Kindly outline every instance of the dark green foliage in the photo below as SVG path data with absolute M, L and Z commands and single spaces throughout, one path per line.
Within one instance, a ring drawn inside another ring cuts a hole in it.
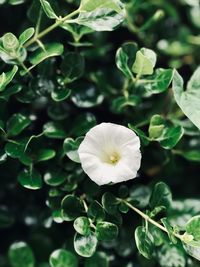
M 198 0 L 157 1 L 131 0 L 0 0 L 0 15 L 1 19 L 0 36 L 0 215 L 0 267 L 145 267 L 198 267 L 200 259 L 200 201 L 199 197 L 200 127 L 200 81 L 199 52 L 200 6 Z M 91 181 L 81 167 L 78 149 L 86 133 L 93 127 L 102 122 L 111 122 L 126 126 L 137 134 L 141 143 L 142 162 L 136 179 L 118 184 L 109 184 L 100 187 Z

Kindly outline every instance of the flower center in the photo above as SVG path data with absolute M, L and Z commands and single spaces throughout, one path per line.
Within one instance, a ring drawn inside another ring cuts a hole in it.
M 117 152 L 114 152 L 114 153 L 107 155 L 105 162 L 110 164 L 114 165 L 118 163 L 121 157 L 120 156 Z

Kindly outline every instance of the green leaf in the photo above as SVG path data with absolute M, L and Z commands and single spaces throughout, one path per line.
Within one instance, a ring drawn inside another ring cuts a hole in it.
M 193 236 L 196 241 L 200 241 L 200 215 L 198 215 L 193 217 L 187 222 L 186 227 L 186 232 L 189 234 L 193 235 Z
M 5 99 L 7 101 L 9 98 L 11 96 L 15 94 L 16 94 L 22 90 L 22 86 L 18 84 L 14 85 L 10 87 L 9 87 L 5 90 L 2 92 L 0 92 L 0 97 L 1 99 Z
M 61 124 L 60 124 L 56 122 L 49 122 L 45 124 L 44 125 L 43 127 L 44 135 L 50 138 L 60 139 L 64 139 L 66 137 L 66 133 Z
M 25 147 L 25 144 L 23 142 L 17 143 L 19 142 L 14 143 L 16 142 L 8 142 L 7 144 L 6 142 L 5 151 L 6 153 L 9 157 L 14 158 L 19 158 L 23 155 Z
M 61 27 L 69 32 L 73 35 L 73 37 L 76 42 L 74 42 L 78 45 L 81 45 L 81 43 L 79 42 L 81 38 L 85 35 L 93 32 L 93 30 L 85 26 L 80 25 L 76 24 L 69 24 L 67 21 L 66 23 L 64 22 L 61 26 Z M 86 43 L 88 42 L 84 43 L 82 44 L 88 44 Z
M 0 76 L 0 92 L 4 91 L 6 87 L 13 79 L 18 70 L 18 67 L 15 65 L 12 69 L 11 71 L 5 73 L 3 72 Z
M 67 180 L 68 176 L 67 174 L 62 172 L 63 171 L 57 170 L 59 171 L 49 171 L 44 174 L 44 179 L 45 183 L 51 186 L 58 186 L 62 184 Z
M 91 108 L 99 105 L 103 102 L 104 98 L 103 94 L 102 93 L 97 86 L 94 85 L 90 83 L 86 83 L 82 82 L 79 86 L 79 88 L 75 88 L 77 89 L 73 91 L 71 99 L 72 101 L 77 107 L 82 108 Z
M 135 239 L 136 245 L 139 251 L 145 258 L 150 259 L 152 256 L 154 249 L 153 241 L 153 237 L 151 235 L 143 226 L 140 226 L 136 228 L 135 233 Z
M 51 159 L 55 157 L 56 153 L 55 150 L 51 149 L 40 149 L 37 153 L 36 160 L 37 162 L 46 161 Z
M 52 99 L 57 102 L 63 101 L 67 99 L 71 94 L 71 90 L 67 88 L 58 88 L 60 89 L 55 89 L 51 94 Z
M 184 114 L 200 129 L 200 107 L 199 103 L 200 93 L 200 67 L 198 67 L 192 76 L 187 85 L 187 89 L 185 91 L 183 87 L 184 83 L 184 82 L 182 78 L 178 72 L 176 70 L 174 73 L 173 83 L 172 86 L 175 99 L 178 105 L 181 109 Z
M 75 140 L 71 138 L 66 138 L 64 141 L 63 148 L 65 153 L 71 160 L 75 162 L 80 163 L 80 159 L 79 158 L 78 153 L 77 151 L 80 145 L 83 140 L 83 137 L 79 137 Z
M 141 100 L 140 97 L 139 97 L 135 95 L 131 95 L 127 97 L 122 96 L 118 97 L 112 101 L 112 105 L 111 108 L 113 111 L 114 112 L 118 113 L 122 112 L 122 110 L 126 107 L 136 107 L 139 103 L 140 105 Z
M 123 10 L 119 13 L 109 8 L 98 8 L 93 11 L 89 12 L 81 12 L 78 17 L 75 21 L 78 24 L 86 26 L 96 31 L 113 31 L 124 19 L 124 14 L 125 14 Z
M 118 202 L 116 198 L 112 193 L 106 192 L 102 197 L 102 204 L 104 208 L 108 214 L 112 214 L 112 215 L 116 213 L 117 212 L 117 208 Z
M 174 235 L 174 230 L 169 221 L 167 218 L 162 218 L 161 221 L 166 229 L 168 234 L 169 239 L 170 239 L 173 244 L 177 244 L 177 240 L 175 236 Z
M 31 122 L 30 118 L 20 113 L 16 113 L 8 120 L 7 125 L 7 131 L 10 137 L 11 136 L 17 136 L 19 134 L 26 128 L 31 124 Z
M 12 267 L 34 267 L 35 265 L 35 259 L 32 251 L 28 244 L 24 243 L 26 242 L 19 241 L 12 244 L 9 248 L 8 254 L 10 263 Z
M 136 54 L 136 59 L 133 65 L 132 70 L 132 71 L 140 76 L 143 75 L 151 75 L 155 66 L 156 62 L 156 56 L 155 52 L 151 50 L 146 48 L 141 48 Z
M 92 220 L 97 221 L 103 221 L 105 218 L 105 212 L 103 208 L 99 202 L 95 201 L 94 201 L 89 205 L 88 212 L 87 211 L 88 215 Z
M 146 89 L 146 95 L 157 94 L 161 93 L 165 91 L 169 88 L 169 86 L 172 81 L 174 73 L 174 70 L 170 69 L 163 69 L 159 68 L 161 69 L 156 69 L 155 73 L 151 76 L 147 77 L 149 78 L 143 81 L 142 80 L 138 81 L 141 82 L 141 86 Z
M 182 137 L 184 133 L 184 130 L 182 126 L 168 126 L 168 125 L 164 119 L 159 115 L 154 115 L 151 119 L 149 129 L 149 136 L 152 141 L 158 141 L 162 147 L 166 149 L 170 149 L 174 147 L 179 141 Z
M 151 224 L 152 225 L 148 225 L 148 228 L 150 232 L 153 237 L 154 243 L 155 246 L 159 247 L 165 243 L 166 241 L 167 236 L 166 235 L 164 232 L 157 227 Z
M 162 135 L 159 139 L 160 143 L 161 146 L 166 149 L 170 149 L 174 147 L 180 140 L 182 137 L 184 133 L 184 131 L 183 127 L 179 126 L 174 126 L 176 127 L 167 128 L 164 130 Z
M 194 150 L 184 151 L 178 150 L 174 152 L 177 155 L 179 155 L 186 159 L 190 161 L 199 162 L 200 162 L 200 151 L 198 150 Z
M 48 1 L 44 0 L 40 0 L 40 2 L 42 6 L 43 10 L 47 16 L 48 17 L 52 19 L 56 19 L 58 18 L 53 9 Z
M 94 233 L 91 233 L 91 234 L 87 236 L 83 236 L 79 234 L 76 234 L 74 238 L 74 246 L 76 253 L 83 257 L 90 257 L 95 253 L 97 244 L 97 239 Z
M 110 259 L 109 261 L 109 256 L 108 256 L 103 252 L 97 252 L 91 257 L 86 259 L 84 266 L 85 267 L 109 267 L 109 265 Z
M 167 244 L 165 244 L 165 245 L 158 249 L 158 260 L 161 267 L 185 267 L 186 265 L 186 261 L 184 251 L 180 248 L 176 246 Z
M 163 182 L 160 182 L 156 184 L 153 189 L 150 200 L 150 205 L 153 209 L 154 208 L 158 206 L 165 206 L 166 208 L 170 208 L 172 204 L 172 194 L 169 187 Z
M 200 242 L 198 241 L 192 241 L 194 240 L 191 241 L 187 243 L 183 243 L 184 248 L 189 255 L 196 259 L 200 261 Z
M 149 143 L 149 139 L 143 131 L 133 125 L 129 123 L 128 126 L 131 130 L 132 130 L 139 136 L 140 140 L 144 146 L 148 145 Z
M 61 64 L 61 71 L 64 76 L 65 76 L 65 80 L 68 82 L 72 82 L 79 78 L 83 75 L 85 67 L 85 62 L 84 58 L 81 54 L 73 52 L 67 52 L 69 53 L 65 54 L 64 58 Z
M 53 43 L 49 44 L 45 44 L 45 45 L 44 49 L 40 48 L 39 48 L 31 55 L 30 60 L 31 64 L 35 66 L 37 65 L 46 59 L 52 57 L 56 56 L 60 56 L 63 52 L 64 50 L 64 46 L 62 44 L 58 43 Z
M 12 51 L 17 49 L 19 46 L 19 42 L 15 35 L 11 33 L 5 33 L 7 34 L 3 35 L 2 40 L 3 47 L 8 51 Z
M 147 186 L 142 185 L 138 186 L 134 186 L 129 190 L 130 196 L 130 200 L 137 203 L 135 205 L 141 208 L 145 208 L 149 203 L 150 196 L 151 192 L 150 188 Z
M 61 204 L 62 212 L 63 219 L 66 221 L 71 221 L 79 217 L 83 210 L 83 206 L 80 200 L 80 199 L 73 195 L 68 195 L 62 200 Z
M 42 186 L 42 180 L 41 176 L 39 172 L 33 169 L 33 170 L 24 169 L 23 171 L 19 173 L 18 178 L 19 183 L 24 187 L 28 189 L 35 190 L 40 189 Z
M 78 260 L 76 256 L 72 252 L 62 249 L 57 249 L 59 250 L 55 250 L 50 256 L 49 262 L 51 267 L 78 267 Z
M 79 115 L 77 117 L 74 121 L 72 125 L 71 135 L 78 136 L 78 137 L 87 133 L 91 128 L 95 126 L 97 122 L 95 116 L 91 113 L 87 112 Z
M 165 122 L 164 119 L 159 115 L 155 114 L 157 115 L 152 116 L 151 121 L 150 119 L 149 131 L 148 129 L 149 133 L 149 137 L 155 139 L 159 138 L 162 135 L 165 125 L 164 126 Z
M 117 51 L 116 56 L 116 64 L 119 69 L 123 72 L 126 77 L 131 79 L 133 78 L 133 74 L 132 73 L 131 68 L 135 59 L 136 53 L 138 49 L 138 47 L 136 43 L 133 43 L 129 42 L 131 43 L 126 43 L 121 46 Z
M 21 34 L 19 37 L 19 41 L 20 45 L 22 45 L 26 43 L 33 35 L 35 31 L 36 30 L 32 27 L 31 27 L 27 29 L 23 32 Z
M 74 228 L 76 231 L 78 233 L 82 235 L 87 236 L 91 233 L 90 226 L 90 222 L 88 218 L 86 217 L 78 217 L 74 222 Z
M 90 12 L 100 8 L 108 8 L 114 10 L 119 13 L 120 13 L 123 6 L 122 2 L 118 0 L 81 0 L 80 10 Z
M 118 229 L 117 225 L 116 225 L 112 223 L 103 221 L 104 222 L 99 222 L 97 223 L 95 233 L 98 240 L 106 241 L 110 241 L 117 238 L 118 233 Z

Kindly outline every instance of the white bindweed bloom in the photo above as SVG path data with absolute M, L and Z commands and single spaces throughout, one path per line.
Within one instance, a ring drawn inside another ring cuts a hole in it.
M 88 176 L 96 183 L 100 185 L 111 183 L 117 183 L 131 179 L 135 178 L 137 176 L 137 172 L 140 167 L 141 161 L 140 145 L 140 141 L 137 135 L 131 130 L 123 126 L 111 123 L 102 123 L 92 128 L 91 128 L 80 145 L 78 151 L 79 156 L 83 169 Z

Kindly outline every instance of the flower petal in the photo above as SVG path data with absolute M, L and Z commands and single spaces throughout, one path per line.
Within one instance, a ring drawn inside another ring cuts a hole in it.
M 116 183 L 129 180 L 134 178 L 137 176 L 137 172 L 140 166 L 141 159 L 140 146 L 140 141 L 136 134 L 131 130 L 123 126 L 111 123 L 102 123 L 92 128 L 88 133 L 87 133 L 78 150 L 79 156 L 83 169 L 88 176 L 95 182 L 99 185 L 107 184 L 111 182 Z M 103 159 L 111 157 L 116 153 L 119 155 L 119 159 L 117 163 L 107 162 Z

